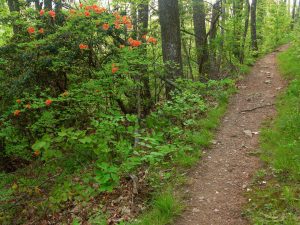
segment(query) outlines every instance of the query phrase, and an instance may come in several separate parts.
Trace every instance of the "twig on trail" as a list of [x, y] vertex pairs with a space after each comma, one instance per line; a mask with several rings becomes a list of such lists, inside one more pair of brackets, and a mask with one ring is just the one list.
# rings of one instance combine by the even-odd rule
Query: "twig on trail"
[[252, 108], [253, 109], [248, 109], [240, 111], [240, 113], [254, 111], [254, 110], [267, 107], [274, 106], [274, 104], [268, 104], [264, 105]]

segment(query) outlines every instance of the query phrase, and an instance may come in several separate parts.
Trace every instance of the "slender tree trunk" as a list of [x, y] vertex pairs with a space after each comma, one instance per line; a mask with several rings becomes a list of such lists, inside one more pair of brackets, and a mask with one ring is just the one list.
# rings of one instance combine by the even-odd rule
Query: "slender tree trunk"
[[202, 0], [193, 0], [193, 18], [194, 26], [195, 40], [197, 52], [197, 62], [198, 62], [200, 81], [205, 81], [206, 80], [205, 76], [209, 71], [209, 65], [208, 58], [209, 60], [208, 49], [206, 31], [205, 18], [205, 16], [206, 18], [204, 1]]
[[217, 44], [216, 46], [215, 40], [217, 33], [217, 26], [219, 22], [219, 19], [221, 10], [220, 3], [222, 1], [217, 1], [214, 5], [213, 3], [212, 15], [210, 29], [209, 34], [210, 48], [210, 52], [209, 56], [210, 60], [210, 78], [215, 79], [219, 78], [218, 77], [217, 75], [218, 73], [218, 68], [216, 56], [217, 48]]
[[[143, 113], [144, 115], [148, 115], [150, 111], [150, 109], [153, 103], [151, 95], [150, 83], [148, 74], [147, 73], [147, 68], [141, 68], [141, 71], [142, 77], [141, 81], [143, 85], [142, 93], [141, 94], [143, 102]], [[149, 11], [149, 7], [148, 3], [143, 3], [138, 6], [138, 19], [137, 17], [138, 28], [137, 32], [138, 38], [140, 38], [147, 33], [148, 29]], [[145, 46], [143, 49], [143, 55], [146, 56], [147, 54], [147, 49]]]
[[138, 21], [137, 16], [137, 12], [136, 5], [135, 3], [131, 3], [130, 10], [130, 14], [132, 22], [133, 28], [132, 38], [136, 39], [137, 37], [137, 19]]
[[251, 9], [251, 46], [253, 51], [257, 52], [258, 50], [257, 38], [256, 31], [256, 13], [257, 3], [256, 1], [258, 0], [252, 0]]
[[220, 50], [219, 54], [218, 55], [218, 71], [220, 71], [222, 63], [223, 54], [224, 50], [225, 31], [224, 29], [226, 21], [226, 0], [222, 0], [221, 3], [221, 33]]
[[243, 0], [233, 0], [233, 15], [234, 19], [233, 30], [233, 40], [234, 38], [233, 45], [233, 55], [238, 59], [240, 58], [241, 52], [241, 47], [242, 33], [243, 27], [242, 23], [243, 19]]
[[293, 31], [294, 27], [294, 26], [296, 18], [296, 10], [297, 0], [294, 0], [293, 2], [292, 15], [291, 28]]
[[[9, 10], [11, 13], [14, 12], [20, 12], [20, 8], [19, 1], [17, 0], [7, 0], [7, 5], [8, 3]], [[18, 25], [13, 24], [13, 30], [14, 34], [17, 34], [19, 32], [20, 28], [20, 26]]]
[[248, 31], [249, 23], [250, 6], [249, 0], [246, 0], [245, 3], [246, 4], [245, 7], [245, 20], [244, 31], [243, 35], [241, 48], [240, 63], [242, 64], [244, 63], [245, 49], [246, 40]]
[[179, 13], [178, 0], [159, 0], [159, 19], [161, 27], [162, 47], [163, 56], [163, 60], [166, 65], [166, 79], [172, 82], [166, 82], [166, 97], [170, 100], [170, 92], [175, 88], [171, 84], [176, 78], [182, 76], [182, 68], [181, 47], [180, 26]]

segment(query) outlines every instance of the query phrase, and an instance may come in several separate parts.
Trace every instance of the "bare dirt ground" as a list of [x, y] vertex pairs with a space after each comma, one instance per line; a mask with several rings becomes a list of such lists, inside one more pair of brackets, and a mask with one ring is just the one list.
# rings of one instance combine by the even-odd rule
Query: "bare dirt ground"
[[187, 188], [189, 198], [186, 203], [187, 207], [185, 211], [174, 224], [179, 225], [239, 225], [250, 224], [242, 214], [243, 208], [248, 200], [244, 196], [255, 172], [261, 167], [261, 163], [258, 157], [254, 154], [259, 148], [258, 138], [259, 134], [259, 130], [263, 121], [270, 119], [275, 115], [276, 111], [274, 106], [275, 98], [286, 84], [279, 74], [276, 62], [276, 56], [279, 51], [285, 50], [288, 46], [282, 46], [276, 51], [267, 55], [261, 59], [255, 64], [250, 73], [245, 79], [238, 83], [238, 93], [232, 97], [226, 114], [217, 132], [213, 146], [204, 156], [200, 163], [191, 172], [190, 177], [190, 181]]

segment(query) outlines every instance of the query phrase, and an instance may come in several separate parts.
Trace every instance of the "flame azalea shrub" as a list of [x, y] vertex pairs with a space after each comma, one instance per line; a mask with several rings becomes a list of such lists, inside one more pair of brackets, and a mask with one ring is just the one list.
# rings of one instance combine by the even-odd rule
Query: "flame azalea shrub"
[[[31, 9], [23, 13], [19, 21], [23, 25], [18, 38], [0, 48], [0, 70], [3, 75], [1, 85], [3, 89], [3, 99], [8, 107], [1, 109], [4, 115], [1, 119], [3, 123], [1, 131], [5, 144], [5, 149], [18, 147], [13, 144], [13, 139], [23, 140], [28, 143], [21, 146], [22, 150], [26, 144], [28, 151], [34, 139], [41, 138], [42, 134], [55, 129], [59, 126], [69, 127], [74, 126], [85, 130], [91, 121], [103, 110], [107, 112], [109, 108], [113, 108], [117, 112], [121, 102], [128, 109], [133, 109], [128, 113], [134, 113], [136, 109], [136, 89], [138, 76], [144, 76], [140, 72], [140, 68], [148, 66], [149, 61], [140, 57], [142, 50], [141, 45], [154, 46], [154, 43], [129, 39], [128, 30], [131, 26], [130, 18], [116, 12], [112, 13], [101, 7], [94, 5], [84, 5], [78, 10], [63, 11], [58, 14], [52, 11], [43, 11], [37, 12]], [[26, 106], [12, 106], [11, 99], [24, 98]], [[7, 133], [6, 128], [15, 133], [11, 136], [11, 141], [5, 137]], [[67, 90], [71, 91], [71, 97], [60, 97]], [[47, 90], [47, 98], [41, 96], [41, 91]], [[29, 160], [30, 156], [22, 153], [24, 158]], [[12, 154], [16, 151], [12, 149], [6, 152]], [[125, 48], [119, 48], [121, 44]], [[12, 109], [15, 113], [13, 118]], [[28, 96], [23, 95], [28, 92]]]

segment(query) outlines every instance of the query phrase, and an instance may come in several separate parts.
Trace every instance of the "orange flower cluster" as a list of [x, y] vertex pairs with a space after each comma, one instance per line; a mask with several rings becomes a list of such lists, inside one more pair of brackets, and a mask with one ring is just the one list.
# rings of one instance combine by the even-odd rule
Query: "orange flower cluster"
[[51, 16], [49, 17], [55, 18], [56, 14], [53, 10], [51, 10], [47, 13]]
[[35, 150], [34, 153], [35, 156], [39, 156], [40, 155], [40, 151], [39, 150]]
[[45, 29], [41, 28], [37, 31], [41, 34], [44, 34], [44, 30]]
[[43, 16], [45, 12], [44, 10], [40, 10], [39, 14], [41, 15], [39, 16]]
[[104, 30], [108, 30], [110, 26], [109, 25], [108, 23], [104, 23], [102, 26], [103, 31]]
[[113, 15], [114, 15], [116, 20], [115, 19], [114, 26], [115, 24], [115, 29], [120, 29], [120, 27], [121, 29], [120, 24], [124, 24], [126, 27], [126, 28], [130, 30], [133, 29], [133, 26], [130, 20], [127, 16], [122, 16], [121, 18], [121, 16], [118, 12], [114, 12]]
[[81, 50], [85, 50], [88, 49], [88, 45], [86, 45], [82, 43], [80, 45], [79, 43], [79, 47]]
[[53, 101], [51, 99], [47, 99], [45, 102], [46, 106], [50, 106], [51, 105]]
[[115, 21], [114, 24], [115, 29], [120, 29], [121, 27], [119, 21]]
[[157, 44], [157, 39], [153, 37], [149, 37], [147, 40], [148, 43]]
[[112, 64], [112, 74], [115, 74], [119, 69], [115, 64]]
[[89, 17], [90, 16], [90, 12], [89, 11], [85, 11], [85, 13], [84, 13], [86, 17]]
[[35, 32], [35, 28], [33, 27], [29, 27], [27, 30], [29, 34], [33, 34]]
[[[94, 4], [95, 5], [88, 5], [84, 7], [85, 10], [88, 11], [92, 10], [93, 11], [98, 14], [100, 14], [106, 11], [106, 8], [102, 7], [100, 7]], [[81, 2], [79, 5], [80, 8], [83, 8], [83, 5]]]
[[130, 45], [130, 46], [134, 47], [138, 47], [143, 43], [141, 41], [135, 40], [131, 38], [129, 38], [128, 41]]
[[21, 111], [19, 110], [15, 110], [13, 114], [14, 114], [14, 116], [18, 117], [20, 115]]
[[[20, 116], [21, 112], [22, 111], [18, 109], [14, 111], [13, 114], [13, 115], [17, 117]], [[51, 105], [53, 101], [51, 99], [47, 99], [45, 102], [46, 107], [47, 106], [50, 106]], [[31, 105], [30, 103], [26, 103], [28, 104], [24, 105], [24, 108], [29, 109], [31, 109]], [[21, 104], [22, 101], [19, 99], [18, 99], [15, 101], [19, 104]]]

